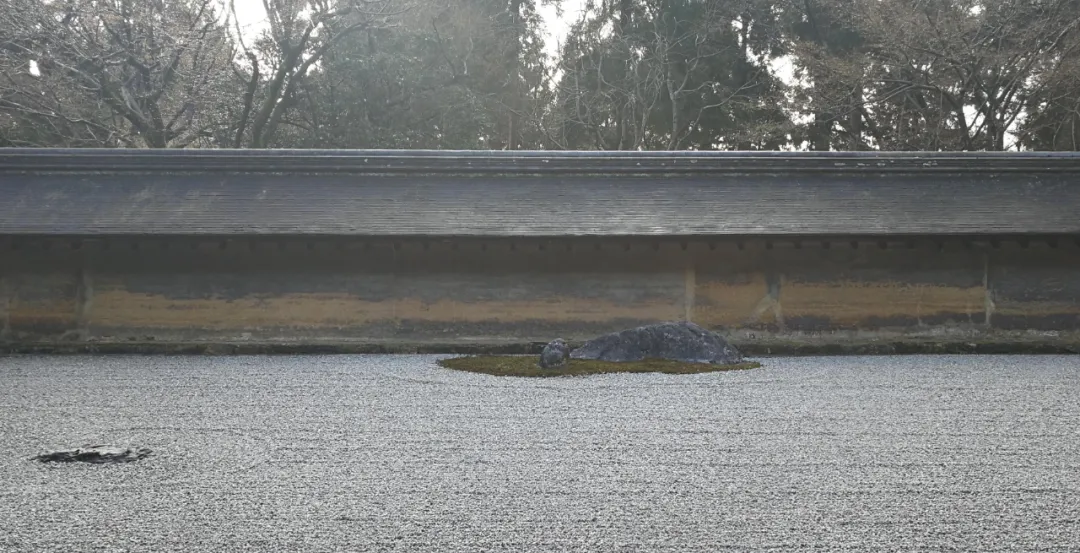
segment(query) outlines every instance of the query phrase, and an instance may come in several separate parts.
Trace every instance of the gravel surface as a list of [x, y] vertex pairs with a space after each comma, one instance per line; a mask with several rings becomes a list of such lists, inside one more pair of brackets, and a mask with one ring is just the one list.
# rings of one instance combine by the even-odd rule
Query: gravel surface
[[[695, 375], [628, 374], [566, 379], [515, 379], [449, 371], [435, 366], [436, 356], [179, 357], [25, 357], [0, 357], [0, 551], [681, 551], [1077, 551], [1080, 545], [1080, 356], [936, 356], [765, 359], [763, 369]], [[124, 465], [42, 464], [29, 459], [48, 450], [76, 447], [90, 443], [151, 448], [150, 458]]]

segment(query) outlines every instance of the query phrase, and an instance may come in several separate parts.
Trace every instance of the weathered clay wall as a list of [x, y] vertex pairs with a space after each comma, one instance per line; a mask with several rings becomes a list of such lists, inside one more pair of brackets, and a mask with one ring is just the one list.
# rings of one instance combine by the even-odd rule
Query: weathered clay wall
[[1080, 247], [1072, 240], [980, 242], [922, 240], [898, 242], [836, 240], [799, 242], [602, 239], [559, 240], [417, 241], [119, 239], [107, 241], [21, 240], [0, 240], [0, 341], [15, 349], [39, 344], [184, 344], [199, 343], [372, 345], [407, 348], [419, 345], [503, 345], [546, 341], [558, 335], [576, 341], [609, 331], [655, 321], [685, 319], [725, 332], [739, 345], [761, 352], [883, 344], [1024, 343], [1070, 347], [1080, 344]]

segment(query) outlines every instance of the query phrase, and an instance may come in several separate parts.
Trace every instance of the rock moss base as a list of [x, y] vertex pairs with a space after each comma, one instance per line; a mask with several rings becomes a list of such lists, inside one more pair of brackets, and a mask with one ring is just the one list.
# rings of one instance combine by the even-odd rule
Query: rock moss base
[[758, 368], [761, 363], [747, 362], [727, 365], [683, 362], [660, 359], [650, 359], [633, 362], [612, 362], [592, 360], [570, 359], [566, 367], [544, 369], [539, 367], [535, 356], [508, 356], [477, 356], [459, 357], [439, 360], [438, 365], [449, 369], [488, 374], [497, 376], [540, 377], [573, 376], [612, 373], [645, 373], [690, 374]]

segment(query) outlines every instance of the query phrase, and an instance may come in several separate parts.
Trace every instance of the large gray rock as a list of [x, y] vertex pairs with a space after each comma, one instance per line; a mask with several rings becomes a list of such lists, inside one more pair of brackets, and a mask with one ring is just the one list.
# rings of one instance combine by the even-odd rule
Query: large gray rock
[[626, 330], [602, 336], [588, 342], [571, 352], [570, 357], [576, 359], [590, 359], [619, 362], [638, 361], [645, 359], [667, 359], [688, 362], [718, 364], [731, 364], [743, 362], [741, 354], [717, 334], [690, 322], [665, 322]]
[[567, 362], [570, 352], [569, 346], [561, 339], [557, 338], [546, 345], [542, 351], [540, 358], [539, 364], [541, 368], [556, 368], [565, 366]]
[[67, 450], [54, 451], [37, 456], [33, 459], [42, 462], [79, 462], [96, 464], [133, 462], [145, 458], [150, 454], [151, 450], [144, 448], [138, 448], [134, 449], [101, 445], [95, 445]]

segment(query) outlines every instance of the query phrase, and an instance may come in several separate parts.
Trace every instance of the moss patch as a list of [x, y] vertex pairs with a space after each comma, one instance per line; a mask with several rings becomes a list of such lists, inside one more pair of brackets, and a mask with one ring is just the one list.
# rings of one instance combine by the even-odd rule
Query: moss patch
[[651, 359], [635, 362], [613, 362], [590, 360], [571, 359], [565, 367], [553, 369], [543, 369], [539, 367], [535, 356], [471, 356], [438, 360], [438, 364], [444, 368], [500, 376], [537, 377], [578, 376], [609, 373], [645, 373], [690, 374], [758, 368], [760, 363], [750, 362], [728, 365], [690, 363], [661, 359]]

